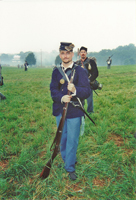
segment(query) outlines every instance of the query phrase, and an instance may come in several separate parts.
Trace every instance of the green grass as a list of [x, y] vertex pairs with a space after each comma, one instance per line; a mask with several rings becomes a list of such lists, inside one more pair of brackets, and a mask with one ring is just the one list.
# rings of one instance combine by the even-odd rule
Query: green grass
[[58, 169], [57, 166], [62, 160], [59, 154], [54, 161], [50, 175], [46, 180], [42, 180], [38, 177], [47, 162], [51, 155], [50, 148], [57, 129], [55, 117], [52, 116], [52, 100], [50, 94], [49, 86], [51, 78], [52, 69], [29, 68], [27, 72], [22, 69], [5, 67], [1, 68], [4, 79], [4, 85], [0, 88], [0, 92], [6, 96], [6, 100], [0, 100], [0, 196], [1, 200], [28, 200], [51, 200], [81, 199], [88, 200], [136, 200], [136, 140], [133, 135], [136, 131], [135, 125], [136, 111], [136, 66], [112, 66], [109, 70], [105, 67], [100, 67], [98, 81], [103, 84], [102, 90], [98, 90], [99, 97], [94, 93], [94, 112], [91, 116], [97, 125], [96, 126], [86, 117], [85, 131], [84, 135], [80, 138], [77, 154], [78, 162], [76, 166], [76, 171], [78, 175], [78, 179], [74, 181], [69, 180], [68, 175], [63, 168]]

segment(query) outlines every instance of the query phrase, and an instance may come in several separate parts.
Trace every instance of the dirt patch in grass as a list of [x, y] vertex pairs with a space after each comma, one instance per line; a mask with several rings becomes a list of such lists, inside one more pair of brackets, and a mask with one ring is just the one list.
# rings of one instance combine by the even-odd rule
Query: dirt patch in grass
[[0, 168], [5, 169], [7, 166], [9, 162], [8, 160], [2, 160], [4, 161], [0, 161]]
[[98, 186], [99, 186], [103, 187], [105, 184], [105, 180], [103, 179], [99, 179], [97, 176], [94, 180], [93, 178], [93, 185]]
[[98, 177], [97, 177], [93, 179], [93, 185], [95, 186], [102, 187], [106, 185], [108, 185], [106, 184], [110, 182], [110, 179], [106, 179], [105, 181], [105, 179], [101, 179]]
[[80, 185], [80, 182], [78, 182], [69, 186], [67, 184], [66, 189], [70, 190], [68, 189], [71, 189], [76, 192], [82, 192], [82, 189]]
[[41, 151], [39, 154], [40, 159], [41, 158], [45, 157], [46, 153], [48, 152], [46, 151]]
[[112, 134], [112, 135], [108, 137], [108, 141], [113, 140], [117, 146], [122, 146], [124, 143], [124, 141], [122, 137], [118, 135], [114, 134]]
[[131, 156], [133, 154], [134, 150], [132, 149], [124, 149], [123, 157], [124, 156]]

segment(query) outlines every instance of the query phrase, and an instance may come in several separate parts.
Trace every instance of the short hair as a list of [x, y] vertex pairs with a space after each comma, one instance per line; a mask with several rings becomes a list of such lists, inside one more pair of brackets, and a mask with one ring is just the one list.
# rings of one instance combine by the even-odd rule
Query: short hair
[[80, 48], [80, 52], [81, 50], [85, 50], [87, 53], [87, 48], [83, 46]]

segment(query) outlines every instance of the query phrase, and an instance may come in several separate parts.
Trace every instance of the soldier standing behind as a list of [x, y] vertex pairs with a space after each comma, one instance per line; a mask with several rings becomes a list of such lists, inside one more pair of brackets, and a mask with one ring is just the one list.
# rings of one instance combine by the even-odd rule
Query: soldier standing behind
[[[95, 60], [97, 59], [89, 58], [87, 56], [87, 48], [83, 46], [80, 49], [80, 54], [79, 52], [81, 59], [76, 62], [77, 64], [86, 69], [86, 70], [88, 74], [88, 78], [90, 82], [90, 83], [94, 81], [98, 76], [98, 71], [96, 62]], [[93, 107], [93, 90], [91, 90], [91, 94], [90, 95], [87, 99], [87, 105], [88, 103], [87, 111], [88, 113], [92, 113], [94, 112]]]

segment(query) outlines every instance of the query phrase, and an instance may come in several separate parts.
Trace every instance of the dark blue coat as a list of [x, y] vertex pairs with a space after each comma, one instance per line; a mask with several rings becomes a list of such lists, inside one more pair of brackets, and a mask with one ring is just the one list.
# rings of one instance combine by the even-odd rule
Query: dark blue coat
[[[53, 72], [52, 74], [52, 78], [50, 86], [51, 96], [53, 100], [53, 114], [54, 116], [58, 116], [61, 112], [62, 115], [63, 111], [63, 108], [65, 104], [66, 103], [61, 103], [61, 98], [68, 93], [67, 87], [68, 83], [66, 80], [64, 84], [59, 83], [61, 82], [60, 81], [63, 77], [62, 75], [56, 67]], [[76, 96], [71, 99], [73, 101], [77, 101], [76, 97], [79, 97], [81, 101], [82, 101], [90, 96], [91, 92], [90, 86], [86, 70], [79, 66], [78, 65], [75, 69], [75, 74], [73, 82], [76, 88]], [[68, 106], [67, 114], [66, 118], [72, 118], [79, 117], [84, 115], [83, 111], [78, 108], [79, 107], [74, 107], [70, 102]], [[71, 73], [69, 76], [69, 80], [71, 77]]]
[[[94, 81], [98, 76], [98, 70], [96, 62], [91, 58], [88, 58], [88, 57], [84, 60], [83, 64], [85, 69], [86, 69], [88, 73], [88, 77], [91, 77], [89, 78], [90, 82]], [[82, 66], [82, 64], [81, 59], [75, 62], [79, 65]], [[91, 65], [91, 69], [88, 68], [89, 63]]]

